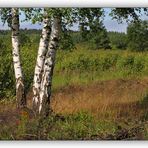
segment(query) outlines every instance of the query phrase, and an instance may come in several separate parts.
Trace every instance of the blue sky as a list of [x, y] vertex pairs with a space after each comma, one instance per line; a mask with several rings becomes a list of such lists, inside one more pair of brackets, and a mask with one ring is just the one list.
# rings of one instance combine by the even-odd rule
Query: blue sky
[[[127, 24], [126, 22], [121, 23], [123, 24], [117, 24], [119, 23], [115, 20], [111, 20], [113, 19], [109, 16], [110, 9], [109, 8], [105, 8], [105, 15], [106, 13], [104, 20], [104, 24], [107, 30], [110, 31], [125, 32], [126, 32]], [[31, 24], [31, 22], [21, 22], [20, 26], [21, 28], [36, 29], [41, 29], [42, 27], [42, 25], [36, 24]], [[3, 26], [1, 21], [0, 24], [0, 29], [8, 29], [7, 25]], [[142, 19], [147, 20], [148, 20], [148, 16], [144, 15], [143, 14]], [[73, 28], [75, 30], [77, 30], [78, 26], [76, 23]], [[23, 17], [25, 16], [21, 15], [21, 19], [25, 18]]]

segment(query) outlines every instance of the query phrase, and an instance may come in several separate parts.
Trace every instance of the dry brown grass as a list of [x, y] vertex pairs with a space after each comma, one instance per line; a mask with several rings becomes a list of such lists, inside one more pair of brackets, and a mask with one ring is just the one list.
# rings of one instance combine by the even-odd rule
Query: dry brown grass
[[[70, 114], [75, 113], [80, 111], [84, 111], [92, 113], [96, 118], [108, 120], [111, 119], [111, 120], [130, 119], [141, 119], [141, 117], [145, 115], [144, 114], [148, 113], [148, 109], [146, 106], [145, 108], [141, 107], [140, 103], [147, 92], [148, 86], [148, 79], [146, 78], [144, 79], [140, 80], [125, 80], [121, 79], [117, 80], [112, 80], [99, 82], [88, 85], [82, 86], [74, 85], [76, 86], [70, 86], [56, 90], [53, 94], [52, 97], [51, 105], [54, 112], [56, 113], [65, 115], [66, 114]], [[0, 119], [5, 118], [6, 118], [5, 122], [7, 120], [12, 120], [13, 116], [15, 116], [17, 113], [16, 107], [14, 102], [10, 103], [9, 101], [7, 102], [0, 103]], [[29, 106], [31, 106], [31, 102], [32, 94], [30, 93], [29, 92], [28, 97], [29, 101], [28, 102]]]
[[144, 78], [146, 79], [140, 80], [121, 80], [123, 79], [106, 81], [92, 84], [88, 86], [73, 86], [65, 88], [62, 88], [53, 94], [52, 103], [52, 107], [54, 111], [54, 112], [62, 114], [69, 114], [74, 113], [80, 111], [85, 111], [90, 112], [99, 118], [110, 119], [117, 120], [115, 119], [128, 118], [134, 119], [139, 118], [141, 118], [142, 115], [148, 111], [146, 108], [142, 108], [140, 105], [139, 101], [143, 101], [142, 100], [144, 96], [147, 92], [148, 86], [148, 79]]

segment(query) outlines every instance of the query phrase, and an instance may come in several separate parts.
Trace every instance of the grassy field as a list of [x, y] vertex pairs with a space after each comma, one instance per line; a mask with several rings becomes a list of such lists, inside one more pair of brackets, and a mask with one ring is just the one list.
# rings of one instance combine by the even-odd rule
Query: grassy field
[[[11, 98], [7, 99], [2, 99], [0, 103], [0, 139], [9, 139], [13, 140], [18, 139], [28, 139], [63, 140], [61, 139], [70, 140], [105, 140], [109, 139], [116, 140], [123, 140], [121, 139], [130, 140], [136, 139], [143, 140], [148, 140], [148, 93], [148, 53], [146, 52], [142, 53], [116, 50], [92, 50], [86, 49], [80, 45], [77, 45], [77, 49], [71, 51], [57, 51], [57, 58], [53, 80], [53, 91], [51, 103], [53, 113], [50, 117], [39, 124], [39, 119], [34, 118], [34, 115], [30, 109], [16, 110], [15, 107], [15, 100]], [[25, 48], [22, 52], [24, 62], [23, 66], [26, 80], [30, 89], [34, 67], [36, 54], [32, 54], [32, 56], [28, 57], [29, 52], [35, 53], [32, 51], [28, 51]], [[29, 106], [31, 103], [32, 94], [30, 90], [27, 96]]]
[[54, 88], [55, 88], [62, 85], [81, 84], [88, 84], [92, 82], [122, 78], [124, 79], [133, 78], [140, 78], [148, 75], [148, 56], [147, 52], [141, 53], [127, 51], [113, 50], [100, 50], [98, 51], [82, 49], [78, 45], [77, 50], [76, 50], [72, 52], [66, 52], [60, 51], [57, 55], [57, 63], [55, 69], [55, 75], [53, 80], [53, 84]]

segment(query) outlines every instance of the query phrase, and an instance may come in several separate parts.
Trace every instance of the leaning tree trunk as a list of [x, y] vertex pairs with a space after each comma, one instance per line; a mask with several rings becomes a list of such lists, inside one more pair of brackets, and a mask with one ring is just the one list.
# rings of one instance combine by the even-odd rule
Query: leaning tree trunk
[[17, 107], [20, 108], [26, 106], [25, 90], [24, 86], [22, 70], [20, 61], [19, 46], [19, 9], [17, 8], [12, 8], [12, 22], [11, 26], [12, 34], [12, 45], [13, 49], [12, 50], [13, 60], [14, 68], [16, 83], [16, 95]]
[[43, 71], [43, 67], [45, 59], [46, 54], [48, 49], [49, 38], [50, 28], [49, 18], [47, 13], [46, 12], [45, 10], [44, 15], [43, 22], [43, 26], [42, 33], [39, 46], [37, 58], [35, 69], [34, 77], [33, 88], [33, 110], [36, 112], [38, 110], [39, 106], [39, 96], [41, 81]]
[[50, 109], [50, 101], [51, 91], [52, 81], [53, 71], [55, 63], [56, 50], [58, 46], [59, 39], [59, 35], [61, 26], [61, 22], [60, 18], [56, 17], [54, 18], [53, 19], [52, 30], [51, 32], [49, 44], [44, 65], [43, 73], [42, 78], [40, 94], [39, 114], [43, 117], [44, 117], [48, 116], [51, 110]]

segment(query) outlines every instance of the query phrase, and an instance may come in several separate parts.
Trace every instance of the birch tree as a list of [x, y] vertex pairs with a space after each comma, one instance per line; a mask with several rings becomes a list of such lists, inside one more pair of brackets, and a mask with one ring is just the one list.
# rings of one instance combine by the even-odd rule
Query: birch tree
[[56, 52], [58, 45], [59, 37], [61, 26], [61, 20], [60, 16], [56, 16], [52, 18], [54, 19], [53, 20], [52, 27], [50, 38], [48, 49], [45, 60], [44, 65], [42, 77], [41, 86], [40, 95], [39, 110], [39, 114], [41, 114], [43, 116], [48, 116], [51, 110], [50, 109], [50, 99], [51, 93], [52, 79], [53, 73], [55, 62]]
[[48, 14], [46, 10], [44, 11], [43, 22], [43, 27], [41, 36], [39, 46], [37, 58], [35, 69], [33, 85], [33, 110], [38, 110], [39, 103], [40, 99], [39, 100], [40, 94], [39, 94], [40, 92], [40, 88], [42, 76], [43, 69], [45, 58], [48, 48], [49, 37], [50, 31], [50, 19]]
[[25, 89], [23, 77], [21, 64], [20, 59], [20, 50], [19, 52], [20, 48], [19, 35], [19, 9], [17, 8], [13, 8], [11, 9], [12, 17], [12, 21], [11, 25], [12, 37], [11, 35], [12, 41], [12, 50], [13, 62], [15, 75], [16, 83], [16, 95], [17, 107], [20, 108], [26, 106]]
[[0, 15], [1, 19], [4, 24], [7, 23], [9, 28], [11, 28], [11, 32], [12, 48], [12, 54], [14, 70], [16, 83], [15, 85], [16, 87], [16, 96], [17, 108], [21, 108], [26, 106], [26, 102], [25, 91], [24, 81], [23, 76], [21, 63], [20, 58], [20, 50], [19, 33], [19, 29], [20, 25], [19, 20], [19, 8], [1, 8], [0, 11]]
[[[63, 19], [63, 24], [71, 24], [68, 22], [72, 19], [70, 18], [71, 8], [61, 9], [63, 8], [52, 8], [50, 9], [46, 9], [46, 16], [47, 16], [43, 21], [44, 26], [42, 32], [42, 37], [40, 40], [40, 46], [38, 52], [37, 61], [35, 70], [34, 83], [33, 89], [34, 93], [33, 100], [33, 109], [35, 109], [36, 114], [39, 114], [44, 117], [49, 115], [49, 114], [51, 111], [52, 110], [50, 106], [51, 92], [52, 81], [54, 66], [55, 65], [56, 51], [58, 47], [62, 22], [62, 17]], [[50, 29], [51, 27], [51, 30], [49, 42], [47, 45], [48, 37], [48, 33]], [[47, 22], [47, 17], [50, 17], [50, 22], [48, 25]], [[47, 49], [48, 46], [48, 51]]]

